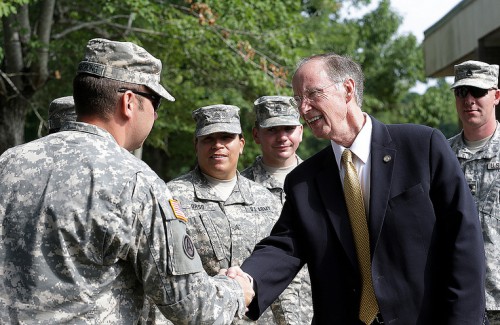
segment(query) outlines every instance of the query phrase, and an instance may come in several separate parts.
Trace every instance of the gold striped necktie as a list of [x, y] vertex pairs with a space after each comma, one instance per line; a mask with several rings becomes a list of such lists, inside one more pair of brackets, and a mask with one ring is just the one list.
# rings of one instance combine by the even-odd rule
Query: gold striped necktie
[[359, 319], [366, 324], [371, 324], [375, 318], [379, 310], [373, 287], [371, 275], [371, 266], [369, 234], [363, 197], [357, 172], [352, 160], [352, 152], [346, 148], [342, 154], [342, 162], [345, 170], [344, 183], [344, 193], [354, 239], [361, 276], [362, 287], [361, 292]]

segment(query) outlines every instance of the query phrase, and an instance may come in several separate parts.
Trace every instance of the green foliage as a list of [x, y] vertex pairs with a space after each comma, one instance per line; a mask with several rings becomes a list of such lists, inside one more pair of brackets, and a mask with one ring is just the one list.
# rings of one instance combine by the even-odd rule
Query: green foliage
[[0, 18], [8, 15], [17, 13], [18, 8], [22, 5], [27, 4], [31, 1], [29, 0], [2, 0], [4, 1], [0, 1]]
[[307, 55], [316, 53], [333, 52], [351, 57], [361, 64], [365, 75], [365, 85], [363, 109], [367, 112], [376, 115], [383, 115], [384, 112], [397, 110], [401, 100], [408, 91], [415, 85], [416, 81], [424, 81], [423, 66], [423, 54], [414, 35], [396, 35], [402, 20], [400, 16], [391, 10], [389, 0], [381, 0], [376, 9], [359, 18], [351, 18], [332, 20], [331, 16], [336, 17], [338, 12], [326, 12], [322, 9], [318, 9], [307, 23], [307, 30], [316, 30], [315, 36], [316, 40]]
[[[177, 98], [175, 102], [163, 102], [157, 120], [144, 148], [144, 159], [167, 180], [186, 172], [193, 167], [195, 159], [193, 143], [194, 124], [190, 112], [199, 107], [219, 103], [236, 105], [241, 108], [240, 114], [246, 142], [244, 153], [239, 162], [240, 169], [249, 165], [260, 151], [250, 135], [254, 119], [252, 104], [255, 99], [264, 95], [291, 95], [290, 80], [296, 63], [301, 57], [331, 51], [350, 56], [361, 63], [366, 77], [363, 109], [386, 122], [416, 122], [449, 129], [456, 123], [452, 97], [444, 84], [431, 88], [423, 95], [408, 93], [416, 82], [424, 80], [422, 51], [414, 35], [396, 35], [402, 19], [392, 11], [388, 0], [382, 0], [376, 9], [359, 18], [341, 17], [340, 10], [347, 5], [354, 11], [369, 4], [371, 0], [265, 0], [253, 1], [237, 0], [229, 1], [211, 0], [203, 1], [181, 0], [57, 0], [51, 32], [49, 72], [51, 76], [43, 89], [35, 94], [27, 126], [27, 140], [41, 135], [40, 127], [46, 117], [48, 105], [54, 98], [71, 94], [72, 82], [77, 64], [82, 58], [84, 46], [90, 38], [101, 37], [122, 41], [132, 41], [142, 46], [163, 62], [162, 84]], [[31, 24], [36, 27], [39, 1], [17, 0], [8, 2], [0, 2], [0, 16], [14, 13], [20, 5], [29, 3]], [[328, 141], [315, 139], [305, 126], [303, 143], [299, 148], [299, 155], [305, 159], [327, 145]], [[36, 38], [31, 38], [29, 51], [39, 47]], [[37, 61], [37, 56], [28, 56], [26, 60]]]
[[439, 128], [448, 138], [459, 132], [458, 123], [458, 118], [456, 112], [454, 95], [450, 89], [450, 85], [443, 79], [439, 79], [436, 86], [429, 87], [423, 95], [412, 93], [407, 94], [406, 98], [402, 101], [400, 110], [397, 115], [399, 122], [408, 122], [422, 124], [437, 128]]
[[390, 10], [390, 4], [388, 0], [380, 1], [379, 7], [359, 20], [359, 49], [354, 56], [361, 64], [364, 70], [366, 80], [365, 87], [365, 102], [364, 107], [366, 111], [375, 114], [382, 111], [391, 111], [395, 109], [404, 95], [414, 86], [417, 80], [423, 80], [423, 55], [414, 35], [406, 35], [396, 36], [397, 30], [401, 23], [401, 17]]

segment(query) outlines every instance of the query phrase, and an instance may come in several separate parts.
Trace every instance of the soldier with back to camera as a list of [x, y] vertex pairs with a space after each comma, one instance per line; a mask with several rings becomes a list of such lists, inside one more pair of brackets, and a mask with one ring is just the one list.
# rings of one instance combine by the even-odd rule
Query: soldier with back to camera
[[203, 270], [199, 255], [186, 231], [186, 217], [162, 180], [144, 163], [129, 152], [141, 146], [151, 130], [162, 98], [175, 100], [160, 83], [161, 62], [142, 48], [132, 43], [93, 38], [87, 44], [84, 57], [79, 64], [73, 83], [73, 94], [78, 121], [64, 124], [61, 131], [6, 151], [0, 158], [0, 221], [2, 232], [0, 244], [0, 323], [75, 324], [134, 324], [138, 322], [146, 295], [156, 304], [161, 312], [175, 324], [230, 323], [234, 317], [242, 315], [253, 293], [247, 278], [229, 279], [225, 277], [210, 278]]

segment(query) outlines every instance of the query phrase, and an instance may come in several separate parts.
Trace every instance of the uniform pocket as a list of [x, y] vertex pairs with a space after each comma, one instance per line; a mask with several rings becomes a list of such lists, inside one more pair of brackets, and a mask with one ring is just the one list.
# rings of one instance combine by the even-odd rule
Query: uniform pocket
[[478, 204], [478, 209], [480, 213], [480, 216], [484, 217], [483, 222], [489, 223], [496, 228], [498, 228], [500, 223], [500, 182], [495, 182], [495, 183], [486, 195], [486, 197], [481, 200]]
[[[222, 239], [214, 223], [214, 218], [221, 218], [225, 220], [227, 219], [221, 212], [215, 211], [205, 211], [200, 213], [200, 219], [202, 223], [207, 235], [210, 242], [210, 246], [212, 247], [215, 258], [219, 261], [225, 258], [226, 254], [222, 243], [223, 243]], [[224, 232], [223, 226], [219, 231]], [[229, 241], [229, 238], [226, 238], [226, 242]], [[221, 216], [217, 216], [220, 212]]]

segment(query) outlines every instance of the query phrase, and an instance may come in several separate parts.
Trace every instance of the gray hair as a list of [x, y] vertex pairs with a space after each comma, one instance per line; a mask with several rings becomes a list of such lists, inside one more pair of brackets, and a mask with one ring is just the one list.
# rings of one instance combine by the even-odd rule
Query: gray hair
[[328, 53], [310, 56], [299, 61], [295, 71], [296, 71], [306, 63], [313, 60], [321, 60], [325, 65], [325, 69], [329, 77], [333, 81], [344, 81], [349, 78], [353, 79], [355, 84], [355, 100], [359, 107], [362, 107], [364, 83], [364, 76], [360, 65], [351, 59], [350, 57], [342, 56], [332, 52], [333, 53]]

